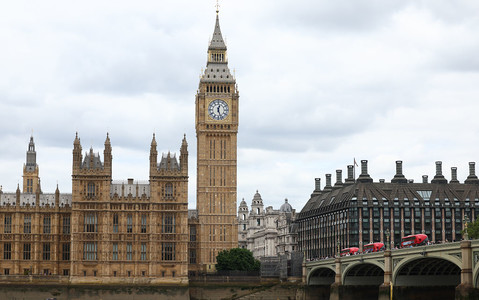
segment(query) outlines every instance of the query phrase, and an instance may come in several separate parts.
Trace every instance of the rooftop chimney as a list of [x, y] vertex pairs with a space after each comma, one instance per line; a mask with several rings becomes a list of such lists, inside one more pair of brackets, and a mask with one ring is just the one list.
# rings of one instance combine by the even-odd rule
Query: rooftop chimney
[[320, 191], [321, 189], [321, 179], [319, 178], [315, 178], [315, 191]]
[[326, 190], [329, 191], [332, 189], [331, 182], [331, 174], [327, 174], [325, 175], [326, 177], [326, 184], [324, 188], [325, 192]]
[[457, 179], [457, 167], [451, 167], [451, 178], [450, 183], [459, 183], [459, 181]]
[[464, 182], [464, 183], [469, 184], [479, 184], [479, 180], [477, 176], [475, 174], [475, 162], [469, 162], [469, 175], [465, 181]]
[[341, 187], [343, 185], [342, 178], [342, 170], [336, 170], [336, 180], [335, 187]]
[[357, 180], [358, 182], [362, 182], [364, 183], [369, 182], [373, 182], [373, 179], [369, 176], [367, 168], [367, 160], [361, 160], [361, 173]]
[[442, 184], [447, 183], [447, 181], [442, 174], [442, 162], [440, 161], [436, 161], [436, 174], [432, 180], [431, 179], [431, 183], [438, 183]]
[[311, 193], [311, 197], [313, 197], [321, 194], [321, 179], [319, 178], [315, 178], [315, 188], [312, 194]]
[[385, 183], [385, 179], [379, 179], [379, 183]]
[[354, 166], [352, 165], [348, 165], [347, 168], [347, 173], [348, 175], [346, 179], [345, 180], [345, 184], [351, 184], [355, 182], [354, 175]]
[[428, 175], [423, 175], [422, 177], [423, 181], [421, 182], [425, 183], [428, 183]]
[[402, 172], [402, 161], [398, 160], [397, 162], [396, 160], [396, 173], [394, 177], [391, 181], [391, 183], [407, 183], [408, 181], [405, 177]]

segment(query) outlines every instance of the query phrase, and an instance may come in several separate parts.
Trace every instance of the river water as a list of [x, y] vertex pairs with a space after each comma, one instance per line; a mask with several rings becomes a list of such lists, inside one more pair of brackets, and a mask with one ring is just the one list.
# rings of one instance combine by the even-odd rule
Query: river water
[[[297, 285], [274, 285], [262, 286], [240, 285], [228, 286], [222, 285], [216, 286], [212, 285], [204, 286], [176, 287], [125, 287], [118, 286], [104, 287], [73, 287], [57, 286], [59, 287], [19, 285], [20, 286], [0, 286], [0, 300], [43, 300], [47, 299], [66, 300], [154, 300], [158, 299], [165, 300], [197, 300], [204, 299], [211, 300], [230, 299], [297, 300], [329, 300], [329, 286], [302, 287]], [[393, 292], [393, 299], [398, 300], [406, 299], [410, 300], [419, 299], [424, 300], [455, 299], [455, 292], [454, 287], [435, 287], [415, 288], [395, 288]], [[342, 293], [341, 300], [378, 300], [378, 287], [345, 287]]]

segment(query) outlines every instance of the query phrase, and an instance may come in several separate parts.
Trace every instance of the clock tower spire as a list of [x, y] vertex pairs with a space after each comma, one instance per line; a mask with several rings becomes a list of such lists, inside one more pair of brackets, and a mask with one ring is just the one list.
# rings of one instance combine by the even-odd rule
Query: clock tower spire
[[238, 121], [238, 107], [239, 95], [234, 77], [231, 73], [228, 66], [227, 48], [220, 29], [218, 10], [212, 38], [209, 45], [206, 69], [201, 76], [196, 96], [195, 110], [197, 145], [197, 207], [199, 224], [199, 234], [198, 261], [204, 271], [214, 271], [217, 253], [223, 250], [238, 247], [238, 240], [236, 220], [237, 184], [237, 143]]

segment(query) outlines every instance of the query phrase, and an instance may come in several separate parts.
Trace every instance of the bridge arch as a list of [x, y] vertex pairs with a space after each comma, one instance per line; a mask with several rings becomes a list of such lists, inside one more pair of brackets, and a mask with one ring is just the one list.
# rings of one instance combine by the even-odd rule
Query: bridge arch
[[307, 277], [307, 285], [330, 285], [335, 282], [335, 277], [336, 273], [334, 268], [329, 266], [322, 266], [318, 267], [312, 268]]
[[372, 285], [377, 286], [381, 285], [384, 281], [384, 265], [374, 260], [370, 260], [363, 262], [357, 262], [347, 266], [342, 273], [342, 281], [343, 285]]
[[461, 282], [461, 262], [457, 258], [450, 256], [437, 256], [428, 254], [428, 256], [416, 255], [413, 257], [402, 259], [394, 268], [392, 276], [393, 280], [393, 285], [398, 286], [458, 286]]
[[[476, 264], [473, 269], [473, 282], [474, 288], [479, 288], [479, 263], [476, 263]], [[477, 254], [474, 254], [473, 258], [473, 262], [474, 264], [475, 256]]]

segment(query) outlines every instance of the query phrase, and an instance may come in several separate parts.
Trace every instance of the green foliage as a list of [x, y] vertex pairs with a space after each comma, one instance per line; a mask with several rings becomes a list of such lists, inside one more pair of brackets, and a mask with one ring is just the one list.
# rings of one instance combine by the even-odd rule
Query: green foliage
[[[469, 239], [478, 239], [479, 237], [479, 218], [478, 218], [473, 222], [471, 222], [467, 223], [467, 232]], [[463, 230], [463, 234], [465, 231], [466, 230]]]
[[228, 270], [251, 271], [256, 271], [260, 269], [260, 262], [252, 256], [252, 252], [246, 249], [238, 248], [232, 248], [234, 249], [220, 251], [217, 256], [216, 270]]

